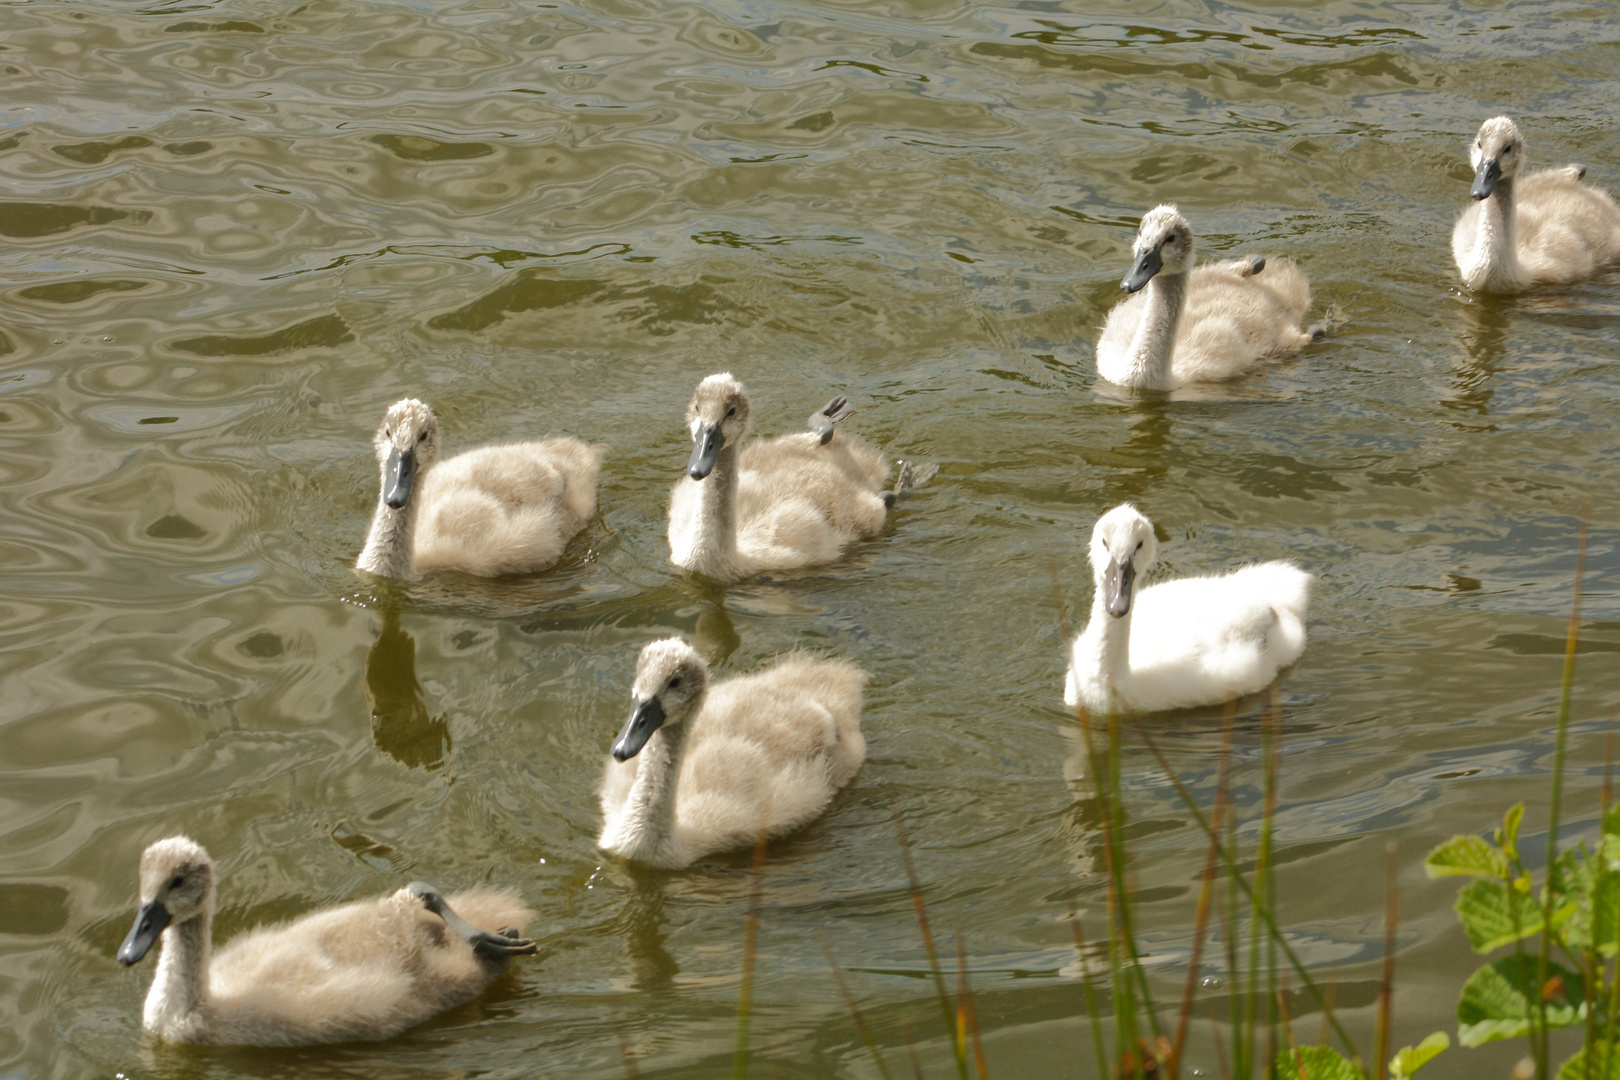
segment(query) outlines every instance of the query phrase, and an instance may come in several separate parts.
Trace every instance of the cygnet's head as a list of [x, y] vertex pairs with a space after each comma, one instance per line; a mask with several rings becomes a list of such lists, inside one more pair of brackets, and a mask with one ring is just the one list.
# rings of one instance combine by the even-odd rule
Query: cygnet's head
[[1174, 276], [1191, 272], [1196, 260], [1192, 231], [1190, 225], [1174, 204], [1163, 204], [1150, 211], [1142, 218], [1133, 248], [1135, 259], [1132, 268], [1120, 285], [1126, 292], [1137, 292], [1161, 271]]
[[712, 470], [719, 451], [726, 445], [734, 445], [744, 437], [748, 428], [750, 404], [744, 385], [727, 371], [706, 377], [698, 386], [687, 410], [687, 421], [695, 444], [687, 471], [693, 480], [703, 480]]
[[1131, 609], [1136, 576], [1148, 569], [1156, 558], [1157, 543], [1151, 521], [1128, 503], [1114, 508], [1101, 517], [1094, 527], [1089, 554], [1097, 589], [1101, 591], [1108, 613], [1117, 618], [1125, 616]]
[[1524, 155], [1524, 140], [1515, 123], [1504, 115], [1488, 120], [1482, 125], [1470, 149], [1470, 161], [1476, 173], [1470, 195], [1478, 201], [1489, 197], [1500, 180], [1513, 178], [1522, 166]]
[[176, 836], [152, 844], [142, 853], [139, 875], [139, 907], [136, 922], [116, 954], [119, 962], [125, 966], [133, 965], [144, 956], [167, 926], [184, 922], [211, 910], [214, 881], [213, 865], [206, 850], [188, 837]]
[[428, 468], [436, 461], [439, 450], [439, 428], [432, 410], [424, 403], [412, 397], [397, 402], [388, 409], [374, 439], [377, 458], [382, 468], [382, 496], [389, 508], [400, 509], [408, 503], [418, 473]]
[[671, 638], [654, 642], [644, 647], [639, 657], [632, 692], [633, 708], [630, 716], [614, 743], [611, 752], [616, 760], [622, 762], [634, 757], [659, 727], [684, 721], [696, 707], [706, 690], [708, 678], [707, 666], [699, 654], [681, 639]]

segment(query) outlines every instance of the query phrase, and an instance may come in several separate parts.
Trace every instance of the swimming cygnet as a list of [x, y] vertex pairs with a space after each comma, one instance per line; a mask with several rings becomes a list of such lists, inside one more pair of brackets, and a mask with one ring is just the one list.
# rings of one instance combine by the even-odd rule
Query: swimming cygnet
[[1523, 137], [1512, 120], [1500, 115], [1483, 123], [1469, 151], [1475, 174], [1471, 194], [1475, 202], [1465, 209], [1453, 230], [1453, 254], [1465, 285], [1474, 290], [1511, 293], [1539, 283], [1568, 283], [1591, 276], [1601, 268], [1620, 261], [1620, 208], [1606, 191], [1580, 183], [1586, 167], [1576, 164], [1520, 176], [1525, 160]]
[[672, 494], [668, 532], [672, 563], [719, 580], [736, 580], [764, 570], [803, 567], [833, 562], [849, 542], [874, 536], [883, 529], [889, 509], [936, 473], [937, 466], [917, 467], [902, 461], [894, 487], [885, 490], [888, 469], [881, 455], [858, 436], [834, 433], [834, 427], [853, 411], [840, 396], [810, 418], [810, 431], [753, 443], [739, 453], [739, 445], [749, 429], [750, 402], [743, 384], [727, 372], [709, 376], [699, 384], [686, 412], [695, 446], [684, 478], [677, 482]]
[[664, 868], [680, 869], [711, 853], [754, 844], [760, 832], [775, 836], [797, 829], [822, 813], [835, 793], [855, 776], [866, 755], [859, 714], [866, 675], [851, 663], [791, 654], [759, 673], [724, 680], [709, 688], [706, 663], [686, 642], [673, 638], [648, 644], [640, 653], [632, 692], [633, 710], [612, 748], [599, 796], [605, 821], [597, 844], [611, 853]]
[[1150, 712], [1215, 704], [1262, 689], [1302, 655], [1306, 644], [1306, 614], [1313, 577], [1290, 562], [1276, 561], [1249, 566], [1224, 575], [1184, 578], [1136, 590], [1134, 581], [1154, 563], [1157, 545], [1151, 522], [1128, 503], [1103, 514], [1094, 527], [1090, 548], [1095, 590], [1089, 622], [1074, 641], [1065, 687], [1065, 703], [1098, 712]]
[[1168, 391], [1189, 383], [1229, 380], [1247, 373], [1266, 357], [1294, 353], [1325, 334], [1324, 327], [1300, 328], [1311, 299], [1307, 276], [1290, 259], [1251, 257], [1195, 267], [1196, 256], [1191, 226], [1174, 205], [1164, 203], [1143, 216], [1133, 248], [1136, 259], [1121, 288], [1134, 294], [1111, 309], [1096, 347], [1098, 375], [1109, 382], [1129, 388]]
[[381, 471], [381, 492], [368, 537], [356, 566], [362, 570], [387, 577], [414, 579], [426, 570], [445, 569], [486, 576], [536, 571], [555, 564], [568, 541], [581, 530], [595, 511], [597, 478], [603, 450], [570, 437], [485, 446], [455, 456], [434, 467], [439, 455], [439, 425], [429, 406], [409, 397], [389, 407], [373, 441]]
[[143, 1009], [143, 1027], [167, 1041], [227, 1045], [292, 1045], [385, 1039], [474, 997], [504, 969], [511, 955], [534, 953], [537, 946], [519, 935], [532, 914], [511, 890], [476, 888], [445, 896], [417, 881], [391, 895], [310, 913], [289, 923], [258, 927], [234, 938], [210, 959], [215, 890], [214, 867], [206, 850], [188, 837], [178, 836], [152, 843], [140, 858], [139, 915], [116, 955], [125, 967], [137, 963], [161, 936], [163, 950]]

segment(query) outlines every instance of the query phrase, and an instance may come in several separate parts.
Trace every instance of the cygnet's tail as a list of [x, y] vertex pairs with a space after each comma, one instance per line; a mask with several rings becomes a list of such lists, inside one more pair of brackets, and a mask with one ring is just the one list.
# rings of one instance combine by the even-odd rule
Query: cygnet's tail
[[938, 473], [938, 464], [917, 465], [900, 459], [899, 463], [899, 472], [893, 490], [884, 493], [885, 504], [892, 508], [898, 501], [907, 497], [916, 489], [924, 485]]
[[818, 434], [820, 442], [824, 445], [832, 439], [835, 425], [848, 418], [855, 411], [844, 396], [836, 396], [819, 411], [810, 417], [808, 423], [812, 431]]

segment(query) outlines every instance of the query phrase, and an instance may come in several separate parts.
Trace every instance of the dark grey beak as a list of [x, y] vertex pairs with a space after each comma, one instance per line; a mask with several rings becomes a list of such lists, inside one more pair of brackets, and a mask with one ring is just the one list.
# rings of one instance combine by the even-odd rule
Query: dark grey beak
[[1161, 245], [1156, 245], [1139, 256], [1132, 268], [1120, 285], [1125, 291], [1133, 293], [1144, 287], [1162, 268], [1160, 249]]
[[154, 900], [140, 908], [135, 924], [118, 950], [117, 959], [124, 966], [131, 966], [141, 960], [171, 921], [170, 913], [162, 903]]
[[1476, 200], [1481, 200], [1490, 196], [1501, 176], [1500, 158], [1485, 162], [1476, 172], [1475, 177], [1471, 190], [1471, 196]]
[[406, 505], [412, 490], [416, 468], [416, 461], [413, 448], [402, 451], [395, 449], [390, 453], [386, 467], [384, 490], [384, 499], [389, 508], [398, 509]]
[[615, 760], [622, 762], [634, 757], [644, 746], [653, 733], [665, 722], [666, 715], [660, 700], [655, 696], [638, 703], [612, 747], [611, 753]]
[[1111, 559], [1104, 580], [1106, 611], [1115, 618], [1123, 617], [1130, 611], [1132, 600], [1132, 592], [1135, 574], [1134, 562], [1129, 560], [1123, 566], [1116, 559]]
[[711, 472], [724, 441], [720, 429], [719, 423], [701, 429], [688, 465], [688, 475], [695, 480], [702, 480]]

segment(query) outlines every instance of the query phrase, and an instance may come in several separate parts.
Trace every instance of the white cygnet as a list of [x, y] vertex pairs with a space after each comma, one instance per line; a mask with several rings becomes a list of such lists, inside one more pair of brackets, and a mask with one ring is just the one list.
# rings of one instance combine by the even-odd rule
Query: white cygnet
[[167, 1041], [227, 1045], [294, 1045], [385, 1039], [474, 997], [506, 967], [509, 956], [536, 952], [535, 944], [519, 936], [532, 914], [510, 890], [479, 888], [444, 896], [420, 881], [387, 896], [314, 912], [287, 923], [259, 927], [237, 936], [211, 957], [211, 927], [215, 898], [215, 871], [207, 850], [188, 837], [177, 836], [151, 844], [140, 858], [139, 913], [117, 956], [121, 965], [132, 966], [161, 938], [162, 951], [143, 1011], [142, 1027]]
[[1302, 655], [1306, 644], [1306, 615], [1313, 577], [1290, 562], [1276, 561], [1249, 566], [1224, 575], [1184, 578], [1136, 590], [1135, 580], [1155, 562], [1157, 544], [1151, 522], [1128, 503], [1103, 514], [1094, 527], [1089, 552], [1096, 587], [1089, 622], [1074, 641], [1065, 686], [1065, 703], [1100, 713], [1151, 712], [1216, 704], [1263, 689]]
[[1290, 259], [1250, 257], [1197, 266], [1192, 229], [1175, 205], [1163, 204], [1143, 216], [1133, 248], [1136, 261], [1121, 287], [1134, 294], [1111, 309], [1096, 347], [1098, 375], [1109, 382], [1132, 389], [1171, 391], [1189, 383], [1229, 380], [1248, 373], [1265, 358], [1297, 352], [1326, 333], [1320, 325], [1305, 330], [1301, 325], [1312, 300], [1306, 275]]
[[680, 869], [711, 853], [754, 844], [761, 833], [773, 836], [796, 830], [822, 813], [838, 789], [849, 783], [865, 759], [865, 741], [860, 729], [861, 697], [866, 675], [851, 663], [792, 654], [756, 674], [723, 680], [709, 687], [706, 663], [686, 642], [673, 638], [650, 643], [640, 653], [632, 692], [633, 710], [613, 746], [599, 793], [604, 820], [598, 846], [618, 856], [664, 868]]
[[483, 576], [532, 572], [550, 567], [595, 512], [597, 479], [603, 449], [569, 437], [487, 446], [465, 452], [438, 464], [439, 428], [431, 408], [417, 399], [403, 399], [389, 408], [373, 440], [381, 472], [381, 492], [367, 539], [356, 567], [386, 577], [414, 579], [424, 572], [443, 568]]
[[686, 473], [672, 491], [668, 534], [673, 564], [727, 582], [766, 570], [812, 566], [836, 561], [846, 544], [881, 533], [891, 507], [935, 474], [936, 466], [917, 468], [903, 461], [894, 487], [886, 490], [888, 468], [879, 452], [857, 436], [834, 433], [834, 427], [853, 411], [840, 396], [810, 418], [810, 431], [739, 447], [749, 428], [750, 401], [743, 384], [727, 372], [703, 379], [688, 406], [687, 419], [695, 445]]
[[1475, 202], [1466, 208], [1453, 229], [1453, 254], [1464, 283], [1473, 290], [1507, 293], [1544, 283], [1568, 283], [1590, 277], [1604, 267], [1620, 262], [1620, 208], [1606, 191], [1580, 183], [1586, 168], [1576, 164], [1522, 175], [1525, 159], [1523, 138], [1513, 120], [1501, 115], [1483, 123], [1469, 151], [1475, 174], [1471, 194]]

